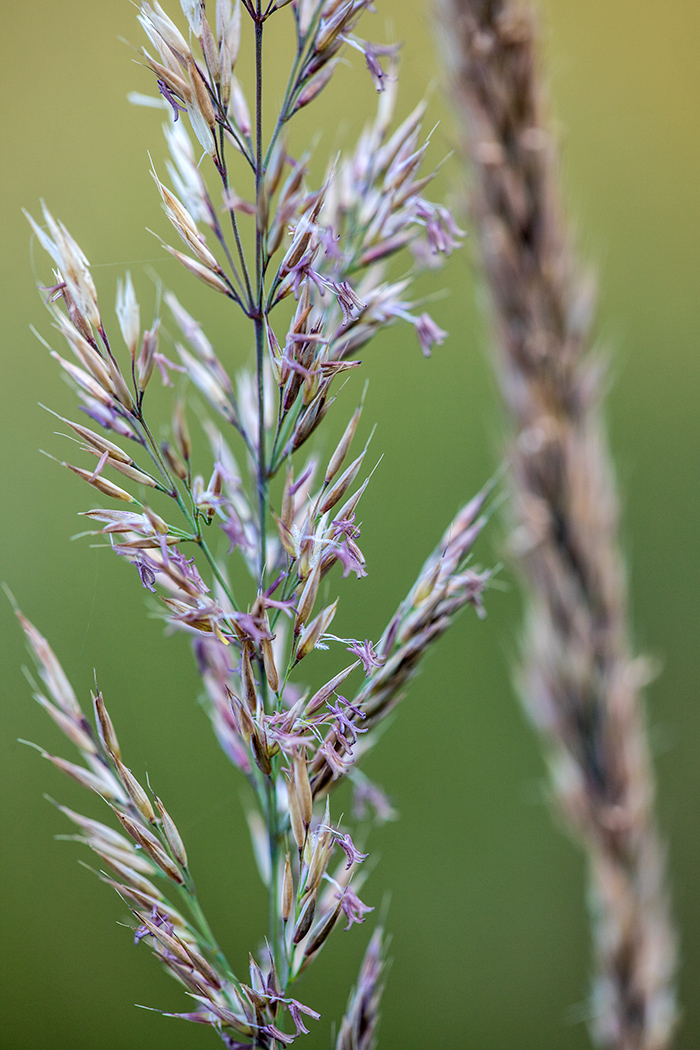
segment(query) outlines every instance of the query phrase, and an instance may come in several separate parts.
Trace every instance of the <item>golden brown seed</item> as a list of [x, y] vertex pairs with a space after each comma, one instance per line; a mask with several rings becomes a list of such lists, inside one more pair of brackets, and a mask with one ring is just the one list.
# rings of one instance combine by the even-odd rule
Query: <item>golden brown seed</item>
[[286, 924], [291, 913], [294, 901], [294, 893], [293, 878], [290, 857], [288, 852], [285, 857], [285, 863], [283, 879], [281, 911], [283, 920]]
[[243, 698], [251, 715], [255, 717], [257, 711], [258, 701], [255, 682], [249, 649], [244, 648], [242, 653], [241, 668], [241, 681], [243, 692]]
[[215, 124], [215, 115], [210, 96], [204, 81], [196, 66], [193, 59], [190, 58], [188, 64], [188, 71], [190, 82], [194, 90], [194, 94], [197, 107], [200, 111], [204, 119], [212, 129]]
[[127, 865], [122, 864], [117, 861], [105, 855], [101, 854], [99, 850], [94, 851], [101, 856], [120, 877], [125, 883], [145, 896], [150, 897], [154, 900], [159, 901], [163, 899], [161, 894], [154, 884]]
[[60, 464], [67, 468], [104, 494], [111, 497], [125, 502], [132, 503], [136, 502], [135, 498], [127, 492], [115, 484], [99, 475], [95, 476], [94, 473], [74, 466], [64, 461]]
[[292, 491], [294, 482], [294, 476], [292, 466], [290, 462], [287, 467], [286, 477], [282, 503], [281, 520], [287, 530], [291, 530], [294, 518], [294, 496]]
[[334, 603], [322, 610], [314, 620], [304, 628], [299, 638], [299, 643], [296, 653], [297, 663], [313, 650], [321, 637], [327, 630], [336, 613], [339, 598]]
[[356, 409], [356, 410], [348, 424], [344, 433], [330, 460], [324, 479], [326, 485], [330, 483], [340, 469], [352, 442], [362, 411], [362, 405]]
[[306, 835], [307, 829], [303, 819], [298, 795], [295, 784], [293, 771], [292, 777], [288, 785], [288, 792], [290, 823], [293, 837], [299, 851], [303, 850], [306, 839]]
[[321, 576], [320, 558], [311, 571], [300, 596], [295, 623], [295, 634], [299, 634], [300, 630], [306, 622], [313, 609], [317, 595]]
[[177, 828], [172, 819], [163, 805], [160, 799], [156, 797], [155, 802], [163, 824], [163, 828], [168, 842], [178, 863], [181, 867], [186, 868], [188, 863], [185, 847]]
[[188, 256], [169, 245], [163, 244], [164, 249], [179, 261], [192, 273], [210, 287], [229, 297], [230, 291], [228, 285], [222, 280], [208, 267], [199, 261]]
[[298, 920], [295, 927], [292, 940], [294, 944], [300, 943], [309, 931], [312, 923], [315, 911], [317, 894], [315, 889], [305, 902]]
[[176, 452], [168, 442], [163, 442], [161, 449], [164, 457], [170, 470], [181, 480], [186, 480], [187, 476], [187, 469], [182, 461], [179, 457]]
[[313, 802], [308, 773], [308, 769], [305, 755], [303, 751], [299, 751], [294, 755], [293, 760], [294, 782], [298, 798], [300, 811], [303, 821], [307, 827], [310, 825], [312, 817]]
[[324, 704], [355, 668], [359, 666], [359, 661], [355, 661], [319, 689], [311, 698], [305, 706], [305, 716], [309, 717], [317, 711]]
[[258, 726], [254, 726], [250, 744], [254, 759], [258, 767], [265, 776], [270, 776], [272, 769], [267, 743], [263, 734]]
[[366, 452], [364, 451], [344, 472], [338, 480], [325, 494], [321, 500], [318, 509], [318, 513], [322, 514], [334, 507], [344, 495], [355, 479], [360, 468]]
[[134, 841], [140, 846], [145, 849], [161, 849], [160, 844], [157, 838], [152, 834], [148, 828], [130, 816], [113, 807], [115, 815], [123, 827]]
[[304, 954], [307, 958], [315, 953], [323, 944], [331, 932], [340, 914], [341, 906], [340, 900], [335, 908], [330, 910], [321, 918], [312, 931], [307, 944], [304, 950]]
[[110, 459], [117, 460], [129, 465], [133, 464], [133, 460], [118, 446], [101, 435], [97, 434], [88, 428], [59, 416], [59, 418], [64, 422], [77, 434], [85, 441], [96, 449], [101, 453], [105, 451], [109, 452]]
[[106, 709], [101, 692], [96, 696], [92, 694], [94, 707], [99, 734], [102, 742], [106, 750], [115, 758], [121, 758], [121, 753], [115, 730], [111, 719]]
[[150, 823], [155, 823], [155, 813], [146, 792], [128, 768], [124, 765], [119, 757], [115, 755], [115, 763], [117, 768], [118, 776], [132, 801], [143, 817]]
[[274, 658], [273, 648], [270, 639], [263, 639], [260, 646], [262, 654], [264, 667], [266, 676], [270, 689], [276, 694], [279, 690], [279, 677]]
[[184, 946], [179, 939], [166, 933], [162, 927], [156, 925], [149, 917], [136, 911], [136, 916], [141, 924], [145, 926], [153, 936], [153, 937], [182, 962], [187, 964], [190, 960]]
[[209, 71], [214, 81], [218, 84], [220, 81], [220, 72], [219, 55], [215, 37], [204, 13], [202, 13], [202, 32], [201, 43], [203, 51]]

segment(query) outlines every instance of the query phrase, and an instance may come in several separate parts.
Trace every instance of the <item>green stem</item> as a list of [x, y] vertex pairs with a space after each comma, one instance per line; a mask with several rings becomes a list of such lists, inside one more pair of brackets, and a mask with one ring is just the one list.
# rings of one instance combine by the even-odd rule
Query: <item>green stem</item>
[[263, 304], [264, 296], [263, 251], [265, 236], [262, 218], [264, 213], [265, 175], [262, 147], [262, 74], [263, 20], [260, 0], [257, 0], [257, 16], [255, 28], [256, 82], [256, 162], [255, 183], [256, 205], [256, 288], [257, 298], [255, 316], [256, 361], [258, 396], [258, 437], [257, 478], [260, 536], [260, 559], [259, 566], [260, 588], [264, 589], [266, 565], [266, 529], [268, 506], [268, 481], [266, 469], [264, 379], [263, 367], [264, 359], [264, 317]]
[[275, 960], [275, 964], [279, 971], [279, 966], [284, 958], [284, 950], [281, 941], [284, 933], [280, 930], [280, 902], [281, 898], [279, 880], [279, 834], [276, 791], [274, 781], [271, 776], [266, 778], [266, 792], [268, 835], [270, 862], [270, 879], [268, 909], [269, 941]]
[[240, 990], [240, 985], [224, 953], [219, 945], [197, 897], [195, 888], [189, 872], [185, 870], [186, 883], [180, 889], [183, 897], [195, 923], [207, 947], [214, 957], [219, 966], [236, 987]]
[[159, 448], [141, 412], [137, 418], [147, 440], [148, 451], [170, 488], [169, 494], [175, 499], [192, 532], [192, 539], [197, 543], [207, 560], [214, 575], [232, 604], [234, 608], [238, 608], [232, 588], [223, 576], [217, 563], [206, 542], [202, 536], [199, 522], [183, 499], [181, 494], [164, 461]]
[[[266, 546], [266, 532], [269, 500], [266, 461], [265, 401], [264, 394], [264, 251], [267, 230], [262, 218], [267, 212], [265, 206], [265, 164], [263, 159], [262, 95], [263, 31], [262, 0], [256, 0], [257, 16], [255, 23], [256, 86], [256, 278], [257, 308], [255, 314], [256, 358], [258, 395], [258, 441], [257, 474], [260, 536], [259, 587], [264, 590], [267, 557]], [[283, 933], [280, 920], [280, 890], [279, 879], [280, 833], [278, 821], [275, 762], [270, 776], [265, 778], [266, 809], [270, 865], [270, 881], [268, 903], [268, 937], [276, 967], [282, 966], [284, 959]], [[260, 673], [263, 691], [267, 694], [267, 681], [262, 667]]]
[[[254, 305], [252, 289], [247, 265], [234, 210], [229, 207], [230, 220], [245, 284], [248, 312], [252, 313]], [[225, 148], [224, 129], [220, 127], [219, 170], [225, 191], [229, 192], [229, 183], [227, 167], [225, 159]]]

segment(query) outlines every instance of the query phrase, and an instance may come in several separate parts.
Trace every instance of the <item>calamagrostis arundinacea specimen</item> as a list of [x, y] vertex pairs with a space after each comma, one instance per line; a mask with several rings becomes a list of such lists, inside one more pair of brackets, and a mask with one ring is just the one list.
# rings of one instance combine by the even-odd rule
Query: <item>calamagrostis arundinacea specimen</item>
[[530, 7], [515, 0], [438, 0], [451, 67], [451, 86], [473, 176], [471, 207], [492, 302], [498, 376], [514, 433], [510, 453], [517, 530], [513, 539], [525, 580], [528, 608], [522, 690], [527, 707], [548, 748], [556, 794], [588, 857], [596, 955], [592, 1007], [595, 1040], [617, 1050], [662, 1050], [670, 1045], [675, 1019], [673, 983], [675, 952], [664, 879], [664, 856], [658, 840], [653, 813], [654, 790], [640, 692], [644, 667], [630, 655], [624, 570], [617, 539], [618, 508], [600, 408], [603, 373], [600, 360], [590, 351], [591, 289], [578, 271], [560, 201], [555, 147], [546, 113], [536, 22]]
[[[366, 576], [357, 509], [367, 485], [367, 445], [348, 462], [363, 404], [354, 411], [338, 444], [322, 468], [307, 442], [332, 408], [339, 378], [360, 366], [356, 355], [381, 329], [403, 320], [413, 327], [425, 355], [447, 334], [407, 296], [415, 271], [456, 248], [461, 235], [447, 210], [427, 200], [420, 106], [392, 131], [397, 85], [395, 47], [371, 44], [355, 31], [371, 0], [218, 0], [216, 6], [181, 0], [187, 27], [180, 28], [158, 4], [143, 1], [137, 16], [150, 41], [142, 53], [159, 93], [148, 103], [165, 110], [170, 189], [152, 166], [156, 193], [185, 250], [162, 246], [214, 296], [222, 297], [249, 322], [255, 367], [236, 374], [178, 298], [163, 290], [153, 322], [144, 331], [136, 293], [129, 274], [116, 287], [117, 336], [105, 320], [86, 256], [63, 224], [44, 205], [42, 222], [29, 218], [35, 235], [54, 263], [53, 277], [42, 290], [68, 357], [48, 347], [80, 401], [81, 421], [60, 416], [84, 460], [62, 464], [113, 504], [84, 511], [96, 537], [135, 570], [133, 579], [156, 597], [168, 626], [190, 636], [216, 736], [227, 756], [249, 783], [256, 805], [249, 815], [255, 855], [269, 899], [269, 923], [264, 947], [251, 956], [247, 975], [235, 972], [198, 900], [188, 851], [169, 809], [129, 767], [101, 693], [93, 695], [94, 722], [87, 718], [46, 639], [18, 612], [42, 679], [34, 695], [79, 752], [79, 762], [41, 754], [105, 802], [115, 820], [111, 826], [60, 806], [97, 858], [99, 873], [130, 909], [137, 943], [145, 942], [190, 995], [189, 1010], [173, 1015], [211, 1028], [230, 1047], [269, 1050], [292, 1043], [319, 1014], [292, 996], [292, 986], [318, 955], [336, 925], [362, 923], [373, 909], [360, 899], [367, 855], [353, 842], [354, 828], [330, 817], [330, 790], [345, 779], [353, 780], [360, 807], [385, 821], [392, 811], [381, 791], [358, 772], [357, 763], [428, 649], [467, 604], [480, 611], [487, 575], [468, 566], [471, 548], [484, 523], [482, 493], [460, 510], [377, 643], [330, 634], [338, 603], [324, 597], [334, 574]], [[333, 160], [320, 187], [308, 184], [307, 155], [293, 155], [286, 136], [289, 122], [324, 90], [348, 49], [361, 52], [379, 99], [377, 114], [352, 153]], [[383, 967], [380, 931], [371, 942], [336, 1045], [343, 1050], [368, 1050], [374, 1043]], [[273, 129], [263, 127], [263, 36], [269, 18], [286, 19], [297, 44], [286, 92]], [[308, 688], [298, 674], [313, 676], [313, 652], [338, 645], [343, 658], [331, 679]], [[150, 419], [150, 384], [159, 373], [165, 386], [177, 384], [170, 424]], [[251, 105], [234, 71], [241, 46], [255, 54]], [[208, 445], [194, 451], [186, 403], [193, 393], [199, 397], [197, 416]], [[231, 558], [248, 569], [248, 591], [232, 587]]]

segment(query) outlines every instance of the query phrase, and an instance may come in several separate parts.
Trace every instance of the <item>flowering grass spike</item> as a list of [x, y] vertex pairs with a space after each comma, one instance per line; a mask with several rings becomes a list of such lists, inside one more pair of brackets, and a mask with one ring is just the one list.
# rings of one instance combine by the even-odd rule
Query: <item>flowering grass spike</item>
[[[84, 510], [96, 537], [133, 568], [141, 586], [159, 599], [167, 625], [190, 636], [213, 727], [223, 751], [251, 786], [258, 810], [249, 814], [254, 852], [269, 899], [269, 927], [245, 974], [235, 973], [199, 903], [189, 853], [168, 807], [128, 765], [101, 693], [93, 694], [93, 721], [86, 716], [44, 637], [18, 612], [39, 669], [36, 698], [79, 751], [78, 763], [40, 753], [104, 801], [115, 821], [109, 826], [59, 806], [97, 858], [97, 871], [131, 910], [136, 945], [147, 944], [190, 995], [189, 1009], [171, 1015], [208, 1026], [230, 1047], [274, 1050], [307, 1033], [318, 1013], [290, 993], [338, 924], [362, 925], [377, 907], [361, 900], [368, 856], [351, 825], [331, 816], [332, 789], [347, 777], [356, 787], [356, 813], [374, 812], [377, 824], [394, 816], [385, 796], [357, 767], [427, 651], [466, 604], [481, 612], [488, 575], [469, 567], [471, 549], [484, 524], [487, 490], [460, 510], [379, 640], [340, 638], [331, 633], [339, 598], [325, 604], [323, 582], [338, 564], [337, 580], [368, 575], [357, 508], [369, 482], [368, 445], [353, 450], [363, 404], [354, 411], [338, 444], [325, 464], [305, 448], [333, 406], [340, 378], [361, 365], [356, 356], [384, 327], [408, 321], [425, 355], [447, 335], [409, 294], [413, 276], [458, 248], [462, 233], [446, 209], [423, 198], [433, 173], [423, 170], [427, 143], [421, 136], [422, 104], [392, 131], [397, 85], [396, 46], [371, 43], [356, 34], [370, 0], [220, 0], [214, 5], [182, 0], [185, 24], [178, 25], [159, 4], [140, 3], [138, 19], [149, 40], [142, 53], [166, 118], [167, 165], [150, 164], [152, 179], [176, 241], [162, 240], [164, 249], [211, 292], [228, 300], [249, 322], [256, 364], [235, 374], [186, 307], [168, 290], [160, 298], [176, 333], [168, 342], [159, 312], [147, 328], [128, 272], [116, 285], [116, 334], [100, 307], [88, 260], [64, 226], [42, 205], [43, 221], [28, 220], [55, 267], [50, 287], [43, 289], [56, 331], [68, 343], [68, 357], [50, 349], [80, 401], [81, 421], [59, 416], [76, 441], [81, 463], [62, 463], [97, 493], [117, 502]], [[308, 155], [292, 156], [286, 139], [288, 124], [327, 87], [347, 50], [361, 51], [378, 98], [377, 113], [352, 152], [329, 163], [321, 186], [309, 185]], [[373, 1046], [384, 970], [381, 929], [375, 930], [336, 1042], [344, 1050]], [[296, 50], [282, 105], [272, 130], [263, 127], [263, 36], [272, 17], [287, 19], [296, 36]], [[149, 388], [156, 374], [174, 393], [169, 428], [150, 425]], [[194, 450], [183, 388], [196, 391], [210, 411], [203, 424], [209, 448]], [[341, 656], [334, 676], [311, 690], [314, 651], [330, 647]], [[249, 45], [255, 54], [255, 85], [249, 93], [236, 75], [238, 52]], [[247, 567], [248, 588], [232, 585], [234, 563]], [[401, 278], [392, 277], [391, 261], [400, 252], [408, 259]]]

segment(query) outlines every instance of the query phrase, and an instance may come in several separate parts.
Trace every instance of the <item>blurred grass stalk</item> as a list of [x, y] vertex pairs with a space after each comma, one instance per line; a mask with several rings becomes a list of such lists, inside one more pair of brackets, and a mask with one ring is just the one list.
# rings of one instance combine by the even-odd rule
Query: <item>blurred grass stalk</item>
[[616, 1050], [663, 1050], [671, 1044], [676, 1020], [674, 989], [676, 954], [665, 879], [665, 859], [654, 822], [654, 787], [641, 695], [646, 673], [643, 661], [631, 654], [624, 566], [618, 543], [618, 503], [600, 406], [606, 373], [590, 342], [594, 297], [574, 255], [560, 199], [556, 148], [548, 119], [536, 18], [530, 6], [515, 0], [438, 0], [451, 86], [465, 152], [472, 172], [471, 209], [492, 304], [496, 368], [511, 427], [510, 460], [516, 526], [512, 544], [521, 569], [527, 607], [521, 693], [548, 753], [555, 793], [570, 827], [587, 854], [595, 950], [591, 1019], [595, 1042]]

